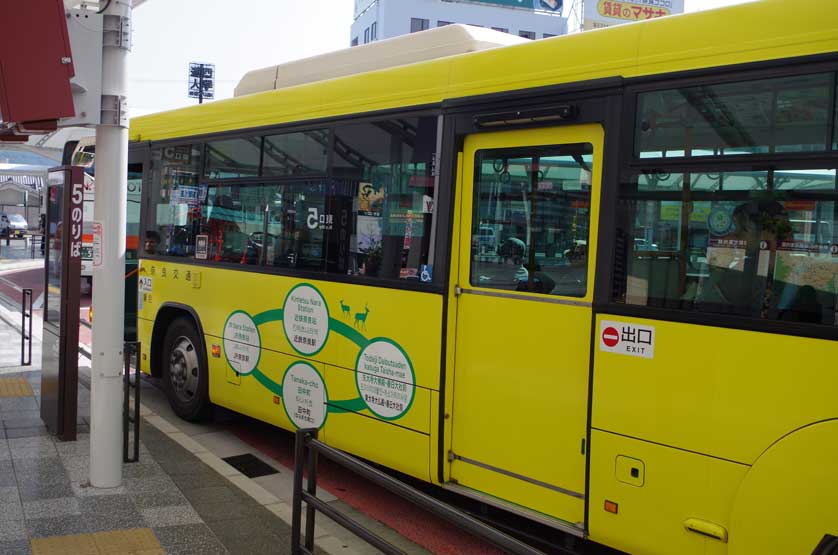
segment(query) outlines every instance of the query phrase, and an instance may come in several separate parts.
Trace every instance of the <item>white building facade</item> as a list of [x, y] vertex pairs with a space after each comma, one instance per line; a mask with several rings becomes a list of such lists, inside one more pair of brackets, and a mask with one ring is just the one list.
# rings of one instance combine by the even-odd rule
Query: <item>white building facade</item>
[[351, 45], [355, 46], [401, 35], [456, 23], [472, 25], [489, 28], [534, 40], [565, 34], [567, 29], [567, 20], [562, 15], [562, 0], [355, 0], [355, 18], [351, 28]]

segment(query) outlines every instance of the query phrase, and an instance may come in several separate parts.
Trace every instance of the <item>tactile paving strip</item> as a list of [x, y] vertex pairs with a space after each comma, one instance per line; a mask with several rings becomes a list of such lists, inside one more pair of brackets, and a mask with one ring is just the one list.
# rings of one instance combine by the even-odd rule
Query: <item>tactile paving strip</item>
[[32, 555], [160, 555], [164, 555], [164, 550], [150, 528], [122, 530], [67, 536], [55, 536], [31, 540]]
[[19, 377], [9, 377], [7, 378], [0, 378], [0, 397], [20, 397], [33, 396], [34, 394], [31, 386], [25, 378]]

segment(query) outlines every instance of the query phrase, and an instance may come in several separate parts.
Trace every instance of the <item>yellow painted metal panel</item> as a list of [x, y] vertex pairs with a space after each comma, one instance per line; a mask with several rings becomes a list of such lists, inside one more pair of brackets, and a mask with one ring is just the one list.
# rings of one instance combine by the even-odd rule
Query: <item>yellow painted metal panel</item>
[[[445, 355], [446, 359], [446, 369], [444, 389], [445, 398], [443, 417], [445, 421], [443, 432], [443, 452], [447, 453], [451, 448], [454, 389], [457, 318], [457, 298], [456, 294], [457, 282], [456, 278], [449, 281], [446, 338], [447, 346]], [[459, 275], [460, 243], [458, 239], [458, 231], [461, 227], [462, 194], [456, 194], [454, 202], [452, 230], [455, 230], [451, 241], [450, 272], [451, 277]], [[455, 191], [462, 191], [463, 165], [463, 152], [458, 152], [457, 157], [457, 166], [455, 182]], [[450, 478], [450, 465], [444, 463], [442, 481], [447, 482]], [[438, 480], [437, 470], [432, 470], [432, 475]], [[435, 464], [439, 464], [439, 460]]]
[[[451, 463], [450, 476], [460, 484], [574, 524], [584, 521], [585, 455], [581, 447], [586, 436], [591, 307], [543, 302], [561, 297], [506, 291], [507, 297], [463, 294], [456, 298], [456, 350], [454, 370], [451, 450], [461, 459]], [[490, 294], [497, 291], [469, 283], [475, 155], [480, 149], [583, 143], [593, 144], [593, 173], [591, 178], [590, 249], [595, 253], [604, 133], [599, 124], [567, 127], [493, 133], [466, 137], [462, 162], [461, 213], [459, 227], [460, 262], [457, 281], [459, 286]], [[592, 287], [588, 287], [584, 297], [564, 300], [584, 304], [592, 299]], [[595, 257], [588, 258], [588, 282], [593, 283]], [[480, 465], [488, 465], [498, 470], [488, 470]], [[543, 433], [549, 428], [549, 440]]]
[[820, 420], [838, 417], [834, 392], [838, 390], [838, 373], [834, 372], [834, 362], [838, 356], [838, 344], [831, 341], [679, 323], [604, 315], [598, 315], [598, 321], [605, 320], [639, 323], [655, 327], [654, 359], [634, 357], [595, 350], [593, 427], [748, 464], [753, 463], [774, 441], [795, 429]]
[[[351, 401], [359, 396], [356, 384], [354, 371], [332, 366], [326, 366], [326, 375], [329, 386], [330, 403], [332, 407], [329, 411], [336, 411], [345, 405], [342, 401]], [[430, 408], [431, 390], [417, 386], [414, 393], [413, 404], [407, 414], [398, 420], [398, 425], [416, 431], [426, 434], [430, 434]], [[348, 404], [352, 411], [369, 416], [375, 416], [367, 408], [359, 409]]]
[[[177, 302], [194, 308], [207, 335], [221, 337], [228, 318], [234, 311], [242, 311], [261, 322], [258, 326], [262, 347], [284, 353], [295, 354], [295, 350], [288, 341], [284, 331], [281, 311], [289, 291], [300, 284], [309, 283], [318, 290], [327, 302], [330, 319], [330, 332], [322, 350], [306, 358], [354, 370], [362, 346], [372, 339], [381, 337], [396, 341], [407, 354], [415, 372], [416, 384], [429, 389], [439, 389], [439, 366], [441, 342], [440, 328], [442, 296], [434, 294], [322, 281], [308, 281], [290, 277], [246, 272], [181, 263], [141, 261], [141, 276], [150, 278], [152, 290], [139, 313], [140, 318], [153, 321], [160, 306], [166, 302]], [[185, 276], [200, 271], [202, 284], [197, 289]], [[369, 311], [363, 322], [357, 319], [368, 307]]]
[[[210, 394], [212, 402], [290, 430], [308, 422], [308, 417], [322, 426], [324, 440], [337, 436], [333, 430], [337, 425], [350, 451], [428, 480], [431, 391], [439, 388], [441, 295], [330, 282], [304, 281], [288, 277], [172, 262], [141, 261], [144, 301], [140, 309], [139, 332], [142, 343], [151, 344], [152, 323], [165, 303], [176, 303], [193, 308], [202, 324], [208, 351]], [[391, 439], [392, 453], [379, 459], [365, 447], [368, 440], [364, 435], [374, 429], [379, 436]], [[313, 341], [310, 351], [305, 343], [291, 343], [304, 336]], [[298, 370], [286, 378], [286, 373], [292, 366]], [[233, 366], [240, 374], [231, 380]], [[213, 346], [218, 346], [218, 356], [212, 356]], [[296, 332], [285, 328], [299, 324]], [[407, 438], [403, 446], [398, 438]]]
[[142, 355], [140, 361], [140, 370], [147, 374], [151, 374], [150, 359], [150, 348], [154, 322], [145, 318], [141, 318], [137, 317], [137, 328], [138, 340], [141, 344], [142, 348]]
[[[451, 465], [451, 477], [467, 476], [466, 480], [456, 482], [475, 491], [524, 508], [559, 520], [582, 531], [584, 523], [584, 500], [567, 494], [545, 488], [541, 485], [511, 477], [461, 461], [454, 461]], [[499, 429], [493, 444], [498, 449], [502, 449], [509, 441], [509, 436], [504, 435]], [[523, 449], [518, 453], [521, 458], [532, 455]], [[559, 465], [565, 462], [556, 460], [554, 464]]]
[[130, 138], [135, 141], [156, 140], [262, 126], [399, 107], [438, 103], [445, 99], [615, 76], [630, 77], [838, 51], [838, 18], [832, 0], [763, 0], [753, 3], [582, 33], [554, 39], [472, 53], [222, 101], [136, 118], [131, 121]]
[[[600, 431], [593, 430], [591, 440], [589, 533], [592, 540], [632, 553], [671, 555], [702, 555], [706, 553], [725, 553], [726, 544], [687, 529], [684, 524], [690, 519], [713, 525], [715, 529], [730, 531], [730, 511], [738, 486], [748, 470], [747, 466]], [[618, 460], [621, 456], [643, 461], [645, 469], [644, 482], [640, 487], [618, 479]], [[617, 514], [607, 512], [604, 507], [606, 500], [617, 504]]]
[[[232, 385], [226, 378], [226, 360], [222, 342], [211, 336], [205, 336], [209, 348], [212, 342], [222, 343], [222, 356], [218, 358], [209, 357], [210, 373], [210, 396], [214, 403], [288, 430], [293, 430], [297, 427], [291, 422], [285, 409], [282, 388], [283, 378], [288, 368], [297, 362], [304, 361], [313, 366], [321, 376], [326, 376], [325, 365], [312, 361], [306, 361], [298, 357], [266, 350], [262, 351], [259, 367], [266, 380], [243, 375], [240, 385]], [[332, 416], [330, 412], [325, 418], [324, 434]], [[327, 380], [327, 389], [331, 397], [330, 385]]]
[[337, 448], [342, 449], [369, 460], [395, 469], [422, 480], [430, 480], [428, 464], [431, 445], [429, 436], [354, 413], [347, 413], [331, 420], [328, 425], [327, 442]]
[[748, 555], [754, 553], [769, 555], [782, 555], [794, 553], [812, 553], [825, 534], [838, 535], [838, 519], [835, 514], [838, 494], [838, 419], [812, 425], [794, 432], [771, 447], [755, 464], [748, 474], [737, 495], [731, 523], [730, 555]]

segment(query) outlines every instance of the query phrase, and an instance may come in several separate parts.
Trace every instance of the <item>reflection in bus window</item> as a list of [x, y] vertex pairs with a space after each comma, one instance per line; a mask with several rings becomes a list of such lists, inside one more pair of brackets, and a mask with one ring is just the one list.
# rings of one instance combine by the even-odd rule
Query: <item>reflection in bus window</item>
[[828, 128], [833, 82], [831, 73], [721, 84], [707, 85], [643, 93], [638, 96], [638, 126], [636, 132], [636, 155], [641, 158], [701, 157], [796, 152], [823, 151], [829, 148]]
[[[338, 126], [334, 129], [270, 135], [263, 138], [226, 139], [201, 145], [169, 147], [152, 151], [154, 164], [150, 212], [144, 237], [147, 254], [187, 257], [214, 262], [265, 266], [355, 276], [419, 281], [423, 268], [429, 268], [435, 192], [434, 160], [438, 121], [436, 117], [406, 118]], [[206, 153], [206, 177], [201, 178], [201, 152]], [[231, 182], [227, 179], [257, 175], [257, 180]], [[428, 283], [433, 271], [425, 271]]]
[[586, 292], [591, 184], [593, 153], [592, 144], [581, 144], [477, 151], [475, 163], [474, 207], [472, 227], [471, 284], [475, 286], [566, 296], [584, 296]]
[[299, 176], [325, 173], [330, 139], [328, 129], [319, 129], [304, 132], [275, 135], [265, 137], [262, 166], [262, 174], [266, 176]]
[[838, 238], [835, 234], [835, 225], [838, 220], [838, 195], [835, 169], [808, 169], [735, 172], [662, 174], [649, 171], [622, 185], [618, 226], [618, 267], [626, 270], [615, 273], [617, 300], [627, 304], [746, 316], [755, 318], [829, 324], [836, 324], [836, 299], [838, 295]]
[[422, 268], [431, 263], [429, 257], [434, 208], [435, 181], [433, 167], [438, 122], [436, 117], [396, 119], [362, 124], [339, 126], [335, 131], [333, 168], [335, 194], [330, 203], [330, 212], [335, 218], [336, 231], [332, 248], [335, 258], [330, 264], [329, 271], [353, 275], [419, 281]]
[[262, 139], [258, 136], [245, 138], [211, 141], [206, 144], [206, 166], [205, 171], [208, 178], [233, 178], [259, 176], [259, 170]]

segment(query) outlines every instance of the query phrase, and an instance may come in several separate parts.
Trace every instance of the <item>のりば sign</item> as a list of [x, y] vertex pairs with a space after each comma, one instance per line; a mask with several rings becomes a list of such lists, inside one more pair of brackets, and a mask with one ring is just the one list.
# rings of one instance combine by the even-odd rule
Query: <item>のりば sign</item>
[[599, 347], [601, 351], [645, 358], [654, 358], [655, 334], [654, 326], [639, 325], [634, 323], [603, 320], [600, 324], [599, 333]]

